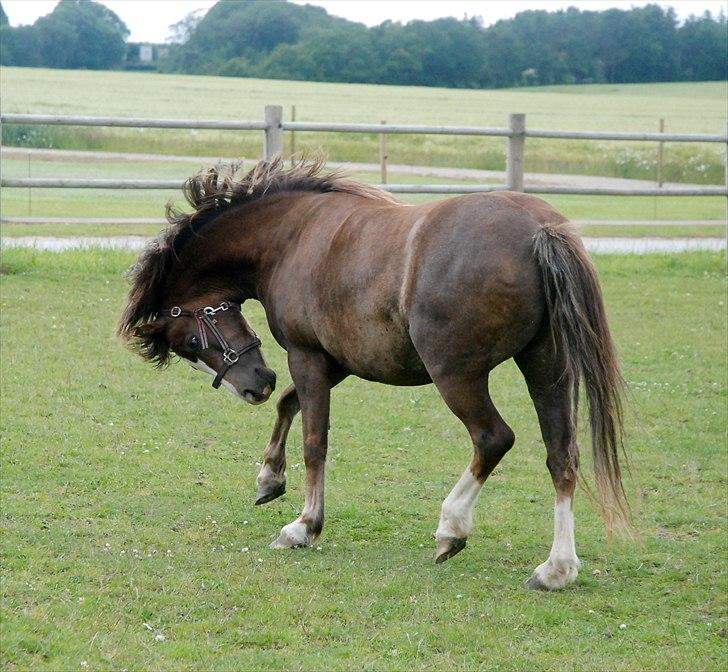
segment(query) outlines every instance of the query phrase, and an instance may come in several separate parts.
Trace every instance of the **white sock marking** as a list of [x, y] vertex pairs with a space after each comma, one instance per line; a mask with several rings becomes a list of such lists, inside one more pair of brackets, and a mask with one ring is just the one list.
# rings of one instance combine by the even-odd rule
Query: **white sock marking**
[[442, 504], [440, 521], [436, 534], [436, 539], [449, 538], [466, 538], [472, 529], [473, 519], [473, 508], [482, 485], [473, 475], [468, 467]]
[[306, 520], [315, 520], [321, 516], [323, 509], [324, 483], [324, 473], [322, 472], [316, 482], [312, 486], [307, 480], [304, 507], [302, 513], [296, 520], [282, 528], [278, 538], [270, 547], [275, 548], [287, 548], [298, 546], [311, 545], [318, 535], [309, 535]]
[[556, 502], [554, 509], [554, 539], [550, 555], [550, 559], [558, 561], [562, 559], [571, 560], [576, 558], [574, 531], [574, 520], [573, 511], [571, 505], [571, 498], [567, 498]]
[[554, 539], [548, 560], [537, 567], [535, 573], [543, 585], [550, 589], [557, 589], [562, 588], [575, 580], [580, 563], [575, 550], [574, 527], [574, 519], [571, 498], [568, 497], [557, 501], [554, 508]]
[[289, 548], [308, 545], [311, 541], [308, 537], [307, 528], [306, 524], [300, 520], [296, 520], [282, 528], [278, 538], [271, 544], [271, 548]]

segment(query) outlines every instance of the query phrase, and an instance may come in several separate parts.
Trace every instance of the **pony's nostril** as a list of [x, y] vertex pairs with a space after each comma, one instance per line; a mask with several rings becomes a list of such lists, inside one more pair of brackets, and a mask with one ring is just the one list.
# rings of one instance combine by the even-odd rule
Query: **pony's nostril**
[[256, 368], [255, 371], [258, 376], [267, 384], [270, 385], [272, 392], [275, 388], [276, 384], [276, 374], [272, 370], [264, 368]]

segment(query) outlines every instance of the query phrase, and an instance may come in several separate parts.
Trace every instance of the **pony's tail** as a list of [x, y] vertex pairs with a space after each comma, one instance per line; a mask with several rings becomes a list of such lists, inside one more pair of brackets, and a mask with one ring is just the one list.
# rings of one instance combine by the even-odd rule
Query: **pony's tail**
[[610, 535], [615, 528], [632, 535], [629, 519], [629, 507], [622, 484], [619, 453], [622, 446], [623, 424], [622, 397], [624, 385], [614, 344], [610, 334], [597, 273], [579, 237], [569, 223], [543, 224], [534, 236], [534, 254], [540, 268], [550, 322], [551, 336], [558, 351], [564, 353], [565, 373], [573, 383], [572, 403], [574, 427], [577, 419], [579, 382], [584, 381], [590, 419], [594, 470], [597, 489], [596, 498], [581, 478], [582, 486], [597, 505]]

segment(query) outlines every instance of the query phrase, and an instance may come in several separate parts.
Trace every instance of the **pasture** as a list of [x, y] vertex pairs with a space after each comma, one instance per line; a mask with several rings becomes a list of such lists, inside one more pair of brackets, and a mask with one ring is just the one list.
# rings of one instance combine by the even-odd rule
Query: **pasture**
[[[632, 85], [600, 85], [498, 90], [464, 90], [169, 75], [149, 73], [64, 71], [23, 68], [0, 68], [4, 112], [192, 118], [261, 119], [264, 104], [282, 104], [286, 119], [295, 104], [297, 121], [322, 121], [505, 126], [510, 112], [525, 112], [530, 128], [583, 130], [657, 131], [660, 117], [665, 119], [667, 132], [724, 133], [726, 121], [725, 100], [728, 93], [725, 82]], [[4, 126], [3, 144], [61, 148], [181, 154], [258, 157], [262, 141], [260, 133], [137, 129], [105, 129]], [[530, 139], [527, 146], [526, 170], [655, 179], [657, 152], [655, 143], [622, 143]], [[400, 136], [388, 138], [388, 154], [392, 163], [465, 167], [500, 170], [504, 168], [503, 139], [491, 138], [461, 138], [437, 136]], [[667, 143], [664, 155], [664, 176], [667, 181], [718, 184], [724, 181], [723, 150], [720, 146]], [[378, 160], [378, 137], [374, 134], [298, 134], [296, 149], [325, 147], [331, 160], [369, 162]], [[286, 151], [290, 150], [290, 135], [286, 140]]]
[[[466, 550], [440, 567], [431, 562], [440, 504], [470, 458], [466, 433], [431, 388], [392, 388], [349, 379], [333, 391], [327, 489], [327, 525], [317, 547], [290, 552], [270, 551], [267, 544], [297, 512], [303, 495], [300, 419], [289, 438], [289, 494], [262, 507], [253, 507], [257, 466], [275, 416], [273, 402], [255, 409], [209, 387], [209, 380], [179, 363], [160, 373], [122, 349], [112, 334], [126, 288], [120, 274], [134, 260], [131, 254], [91, 251], [59, 254], [7, 249], [3, 254], [0, 302], [2, 445], [2, 662], [5, 669], [158, 669], [162, 670], [297, 669], [498, 669], [721, 670], [728, 664], [726, 489], [725, 254], [597, 258], [610, 319], [629, 386], [627, 447], [633, 467], [626, 484], [641, 542], [606, 541], [600, 521], [583, 496], [577, 497], [576, 538], [583, 567], [576, 585], [560, 593], [533, 593], [521, 584], [546, 556], [551, 542], [553, 493], [534, 413], [520, 375], [510, 362], [495, 371], [491, 387], [496, 404], [517, 435], [516, 445], [490, 478], [477, 506], [475, 531]], [[285, 353], [274, 344], [257, 304], [244, 309], [262, 338], [267, 359], [286, 385]]]

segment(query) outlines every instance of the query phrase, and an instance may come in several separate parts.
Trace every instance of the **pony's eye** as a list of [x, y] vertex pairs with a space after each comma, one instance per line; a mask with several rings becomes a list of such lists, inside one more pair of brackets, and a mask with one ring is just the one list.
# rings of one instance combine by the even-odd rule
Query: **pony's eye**
[[189, 350], [194, 351], [199, 350], [200, 346], [199, 338], [194, 335], [188, 338], [187, 342], [187, 346]]

